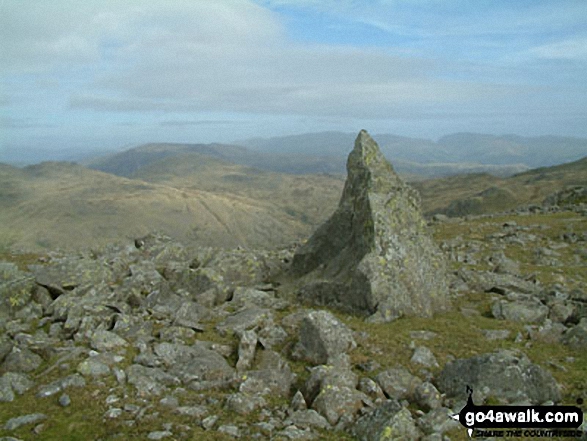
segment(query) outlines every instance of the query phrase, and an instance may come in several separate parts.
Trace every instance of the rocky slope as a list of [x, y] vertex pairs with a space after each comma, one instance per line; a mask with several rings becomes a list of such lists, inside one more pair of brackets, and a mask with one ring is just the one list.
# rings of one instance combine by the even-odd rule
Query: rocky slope
[[[580, 202], [570, 211], [547, 207], [501, 216], [448, 219], [438, 215], [430, 228], [451, 269], [447, 280], [451, 308], [431, 316], [404, 316], [383, 324], [332, 309], [330, 304], [313, 305], [300, 294], [304, 284], [292, 262], [303, 246], [274, 251], [230, 250], [187, 246], [162, 235], [149, 235], [120, 246], [109, 246], [80, 254], [10, 255], [0, 265], [0, 436], [23, 440], [106, 439], [293, 439], [426, 440], [467, 439], [466, 431], [450, 417], [466, 404], [466, 386], [473, 387], [475, 403], [576, 404], [587, 395], [587, 254], [587, 210]], [[399, 266], [394, 256], [384, 257], [388, 265]], [[561, 193], [559, 200], [577, 200]]]

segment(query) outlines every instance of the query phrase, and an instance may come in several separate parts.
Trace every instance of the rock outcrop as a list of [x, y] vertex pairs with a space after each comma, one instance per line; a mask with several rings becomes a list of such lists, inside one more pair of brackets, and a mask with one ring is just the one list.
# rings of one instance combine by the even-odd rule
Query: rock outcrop
[[402, 181], [382, 154], [374, 140], [364, 130], [359, 133], [347, 163], [348, 175], [341, 200], [336, 211], [295, 254], [292, 265], [293, 275], [304, 276], [305, 286], [301, 289], [300, 296], [315, 303], [337, 307], [349, 312], [373, 316], [374, 320], [389, 321], [402, 315], [429, 316], [448, 307], [448, 293], [444, 260], [426, 230], [426, 225], [420, 211], [418, 193]]

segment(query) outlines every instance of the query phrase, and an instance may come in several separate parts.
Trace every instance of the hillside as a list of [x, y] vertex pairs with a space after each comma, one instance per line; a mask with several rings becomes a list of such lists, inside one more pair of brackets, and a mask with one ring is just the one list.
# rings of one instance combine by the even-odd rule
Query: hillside
[[0, 181], [2, 188], [0, 203], [1, 246], [34, 250], [53, 248], [75, 249], [139, 237], [153, 231], [160, 231], [178, 239], [193, 241], [199, 244], [223, 247], [245, 246], [252, 247], [270, 247], [287, 244], [310, 233], [312, 227], [293, 212], [289, 213], [269, 200], [256, 199], [233, 193], [207, 191], [193, 188], [178, 189], [167, 185], [123, 178], [68, 163], [45, 163], [20, 169], [4, 165], [0, 166]]
[[453, 216], [460, 216], [468, 214], [479, 214], [511, 210], [521, 205], [536, 204], [541, 204], [546, 197], [560, 190], [570, 186], [587, 186], [587, 157], [577, 161], [552, 167], [544, 167], [532, 170], [503, 179], [486, 174], [463, 175], [414, 183], [414, 185], [421, 193], [424, 211], [428, 214], [441, 213]]
[[307, 155], [257, 152], [240, 146], [223, 144], [185, 144], [160, 143], [142, 145], [125, 151], [94, 159], [84, 164], [90, 168], [122, 176], [129, 177], [142, 168], [152, 163], [166, 158], [184, 154], [196, 153], [227, 161], [232, 163], [276, 172], [297, 174], [320, 173], [344, 173], [345, 153], [339, 156], [317, 155]]
[[[135, 238], [156, 230], [178, 239], [202, 245], [229, 247], [240, 245], [249, 247], [274, 248], [308, 237], [333, 211], [340, 198], [343, 182], [342, 176], [323, 175], [296, 175], [272, 172], [230, 162], [226, 156], [247, 155], [237, 147], [213, 145], [188, 148], [182, 145], [150, 145], [102, 160], [102, 166], [128, 176], [124, 177], [89, 169], [70, 163], [45, 163], [20, 169], [0, 163], [0, 246], [36, 250], [58, 247], [68, 249], [86, 248], [110, 242]], [[439, 213], [455, 216], [508, 211], [521, 205], [541, 204], [546, 197], [569, 186], [587, 185], [587, 157], [576, 162], [532, 170], [507, 178], [500, 178], [486, 173], [463, 175], [413, 182], [421, 194], [423, 211], [428, 215]]]

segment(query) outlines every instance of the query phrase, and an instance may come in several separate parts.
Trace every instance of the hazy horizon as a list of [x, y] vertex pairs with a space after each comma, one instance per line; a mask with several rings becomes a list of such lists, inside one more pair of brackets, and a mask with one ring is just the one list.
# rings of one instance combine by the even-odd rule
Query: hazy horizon
[[462, 132], [535, 137], [547, 135], [587, 138], [587, 35], [583, 25], [587, 4], [581, 1], [439, 2], [272, 0], [175, 1], [129, 2], [64, 0], [30, 3], [7, 0], [0, 3], [0, 155], [14, 156], [35, 150], [88, 152], [98, 150], [117, 150], [149, 142], [210, 143], [328, 131], [385, 133], [435, 140], [445, 135]]

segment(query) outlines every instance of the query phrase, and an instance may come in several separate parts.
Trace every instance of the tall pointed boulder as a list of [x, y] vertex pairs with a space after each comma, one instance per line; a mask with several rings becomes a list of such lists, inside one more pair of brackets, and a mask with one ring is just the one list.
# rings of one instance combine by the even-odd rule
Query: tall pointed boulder
[[339, 205], [335, 212], [295, 254], [292, 264], [292, 273], [302, 278], [303, 287], [299, 294], [305, 300], [359, 314], [370, 315], [374, 321], [389, 321], [402, 315], [429, 316], [435, 312], [449, 308], [448, 289], [445, 261], [427, 231], [426, 224], [420, 212], [419, 193], [402, 181], [382, 154], [376, 142], [364, 130], [359, 133], [347, 162], [348, 175]]

